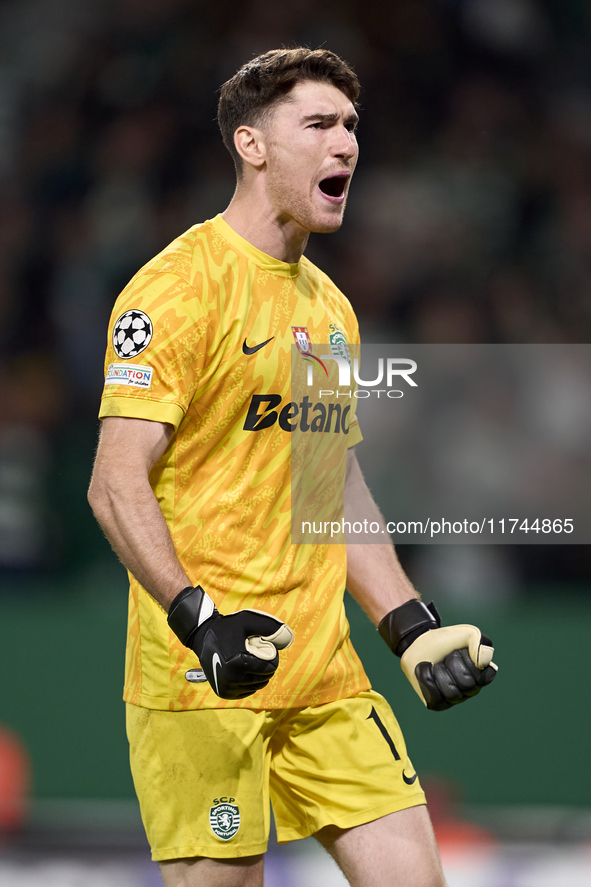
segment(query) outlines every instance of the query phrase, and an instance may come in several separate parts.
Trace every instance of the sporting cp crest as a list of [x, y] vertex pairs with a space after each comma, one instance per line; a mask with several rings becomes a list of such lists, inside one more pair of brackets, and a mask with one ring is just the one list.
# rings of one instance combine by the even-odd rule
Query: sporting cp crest
[[348, 361], [349, 365], [352, 365], [347, 342], [343, 332], [331, 323], [329, 327], [331, 331], [329, 337], [329, 342], [332, 353], [336, 356], [342, 357]]
[[228, 803], [221, 803], [210, 808], [209, 817], [210, 826], [214, 834], [219, 838], [225, 841], [229, 840], [237, 834], [240, 826], [240, 815], [238, 806]]
[[292, 327], [292, 329], [296, 344], [298, 349], [301, 354], [309, 354], [312, 350], [312, 344], [307, 327]]

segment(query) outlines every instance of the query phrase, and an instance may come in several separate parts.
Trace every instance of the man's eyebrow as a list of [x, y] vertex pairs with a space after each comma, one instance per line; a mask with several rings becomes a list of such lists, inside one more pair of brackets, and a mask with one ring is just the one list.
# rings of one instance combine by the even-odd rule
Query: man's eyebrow
[[[340, 116], [337, 112], [331, 112], [329, 113], [317, 113], [310, 115], [308, 115], [303, 118], [303, 122], [337, 122]], [[344, 122], [355, 124], [360, 120], [356, 112], [348, 115]]]

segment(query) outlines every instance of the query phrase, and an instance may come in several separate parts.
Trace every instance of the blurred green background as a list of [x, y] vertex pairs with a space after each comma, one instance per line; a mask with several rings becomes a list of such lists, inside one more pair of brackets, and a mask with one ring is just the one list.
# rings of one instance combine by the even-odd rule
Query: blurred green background
[[[591, 794], [591, 771], [587, 763], [591, 715], [582, 690], [587, 666], [591, 601], [556, 594], [499, 608], [482, 606], [442, 607], [445, 623], [474, 621], [493, 638], [500, 670], [495, 682], [470, 703], [442, 713], [428, 712], [418, 700], [393, 657], [357, 604], [347, 599], [353, 639], [375, 689], [388, 698], [403, 728], [411, 757], [422, 778], [443, 777], [459, 788], [461, 797], [469, 803], [588, 805]], [[17, 594], [3, 597], [0, 639], [0, 672], [2, 676], [2, 721], [18, 731], [33, 756], [35, 796], [46, 798], [127, 798], [133, 796], [126, 745], [122, 693], [126, 614], [126, 574], [113, 558], [101, 558], [66, 580], [20, 583]]]

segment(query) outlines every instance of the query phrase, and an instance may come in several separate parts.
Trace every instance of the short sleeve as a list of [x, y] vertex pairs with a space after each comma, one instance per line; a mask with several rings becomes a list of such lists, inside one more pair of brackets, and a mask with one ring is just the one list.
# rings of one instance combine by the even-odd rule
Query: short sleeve
[[363, 440], [361, 429], [356, 415], [350, 425], [349, 430], [347, 442], [347, 448], [351, 448], [357, 445]]
[[144, 271], [135, 276], [117, 300], [110, 320], [105, 361], [105, 383], [98, 417], [117, 416], [148, 419], [168, 423], [178, 428], [194, 395], [205, 362], [207, 322], [198, 295], [188, 282], [175, 274], [162, 271]]

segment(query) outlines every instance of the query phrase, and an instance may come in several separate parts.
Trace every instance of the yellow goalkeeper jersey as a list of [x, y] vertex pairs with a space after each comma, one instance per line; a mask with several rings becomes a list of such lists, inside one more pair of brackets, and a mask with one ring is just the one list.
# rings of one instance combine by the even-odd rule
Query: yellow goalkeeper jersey
[[250, 245], [219, 216], [184, 233], [138, 272], [118, 298], [111, 317], [100, 415], [147, 419], [171, 424], [176, 431], [149, 478], [171, 533], [177, 554], [192, 584], [201, 584], [224, 615], [246, 607], [263, 610], [288, 623], [296, 634], [294, 644], [280, 655], [280, 666], [266, 688], [242, 700], [220, 700], [207, 684], [190, 681], [199, 659], [169, 629], [164, 611], [131, 575], [124, 700], [146, 707], [175, 710], [234, 706], [261, 709], [292, 708], [329, 702], [371, 687], [352, 645], [343, 602], [346, 574], [345, 544], [293, 544], [291, 540], [292, 439], [325, 438], [343, 451], [361, 441], [353, 396], [328, 425], [325, 408], [309, 398], [292, 400], [291, 353], [326, 373], [326, 362], [315, 356], [315, 344], [328, 344], [340, 356], [359, 341], [357, 323], [351, 305], [330, 279], [304, 257], [296, 265], [278, 261]]

